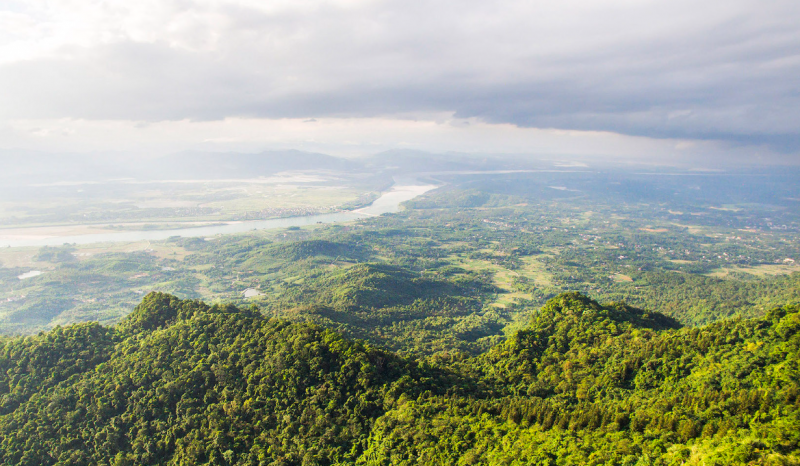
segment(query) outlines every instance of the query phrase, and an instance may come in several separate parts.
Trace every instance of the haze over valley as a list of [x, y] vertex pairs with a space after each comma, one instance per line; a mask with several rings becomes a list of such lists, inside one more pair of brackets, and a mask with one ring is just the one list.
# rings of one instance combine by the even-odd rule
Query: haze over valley
[[401, 2], [390, 0], [70, 2], [10, 1], [0, 7], [0, 465], [392, 466], [397, 465], [798, 465], [800, 456], [800, 141], [798, 96], [800, 11], [796, 2], [717, 1]]

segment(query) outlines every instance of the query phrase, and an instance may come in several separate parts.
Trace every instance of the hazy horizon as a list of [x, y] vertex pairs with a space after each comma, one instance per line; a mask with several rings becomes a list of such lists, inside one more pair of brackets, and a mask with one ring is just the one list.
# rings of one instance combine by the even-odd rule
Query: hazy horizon
[[506, 154], [681, 165], [795, 165], [800, 163], [800, 103], [796, 89], [800, 70], [800, 5], [789, 1], [638, 2], [577, 0], [558, 3], [506, 1], [489, 5], [482, 2], [415, 2], [352, 0], [260, 3], [243, 0], [124, 3], [79, 0], [63, 5], [31, 0], [5, 2], [0, 14], [0, 158], [30, 151], [61, 154], [88, 153], [136, 159], [184, 151], [251, 152], [294, 149], [348, 157], [366, 156], [389, 150], [418, 150], [436, 153]]

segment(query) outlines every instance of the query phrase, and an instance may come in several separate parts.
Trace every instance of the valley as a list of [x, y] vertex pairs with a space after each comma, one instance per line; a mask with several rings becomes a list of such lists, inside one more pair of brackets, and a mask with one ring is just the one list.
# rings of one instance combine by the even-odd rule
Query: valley
[[[678, 199], [634, 182], [637, 174], [599, 172], [439, 174], [439, 185], [418, 185], [361, 210], [373, 212], [333, 223], [286, 224], [236, 233], [180, 236], [157, 230], [162, 239], [0, 248], [0, 372], [2, 460], [14, 464], [273, 464], [296, 465], [529, 464], [643, 464], [660, 465], [797, 464], [798, 444], [797, 306], [800, 301], [800, 221], [792, 203], [779, 197], [796, 187], [778, 184], [743, 199], [715, 176], [696, 183], [713, 197]], [[585, 194], [602, 179], [613, 189]], [[672, 180], [660, 189], [674, 194]]]

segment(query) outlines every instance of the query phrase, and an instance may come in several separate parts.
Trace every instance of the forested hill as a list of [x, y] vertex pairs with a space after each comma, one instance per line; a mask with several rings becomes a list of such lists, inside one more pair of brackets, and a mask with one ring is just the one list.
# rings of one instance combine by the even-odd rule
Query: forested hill
[[800, 460], [800, 358], [800, 307], [776, 308], [760, 319], [725, 321], [701, 328], [683, 328], [670, 318], [620, 304], [602, 305], [580, 294], [566, 293], [550, 300], [525, 329], [478, 357], [406, 358], [309, 323], [292, 323], [263, 317], [258, 311], [185, 300], [153, 292], [116, 328], [82, 323], [30, 337], [0, 340], [0, 464], [79, 465], [201, 464], [228, 465], [604, 464], [798, 464]]

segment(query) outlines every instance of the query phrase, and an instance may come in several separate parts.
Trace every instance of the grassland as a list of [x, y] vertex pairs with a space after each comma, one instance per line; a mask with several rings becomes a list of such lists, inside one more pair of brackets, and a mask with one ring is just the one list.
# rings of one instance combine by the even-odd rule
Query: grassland
[[352, 209], [370, 202], [387, 185], [386, 181], [362, 176], [349, 176], [339, 173], [295, 174], [257, 179], [227, 180], [189, 180], [142, 183], [123, 181], [113, 185], [63, 185], [29, 187], [28, 197], [0, 202], [0, 242], [5, 238], [61, 236], [106, 232], [110, 230], [184, 228], [197, 223], [264, 219], [331, 212], [345, 208]]
[[791, 262], [792, 263], [771, 264], [767, 264], [745, 267], [740, 267], [734, 266], [717, 268], [706, 275], [719, 278], [728, 278], [737, 274], [746, 273], [761, 278], [780, 275], [791, 274], [795, 272], [800, 272], [800, 267], [797, 263]]

